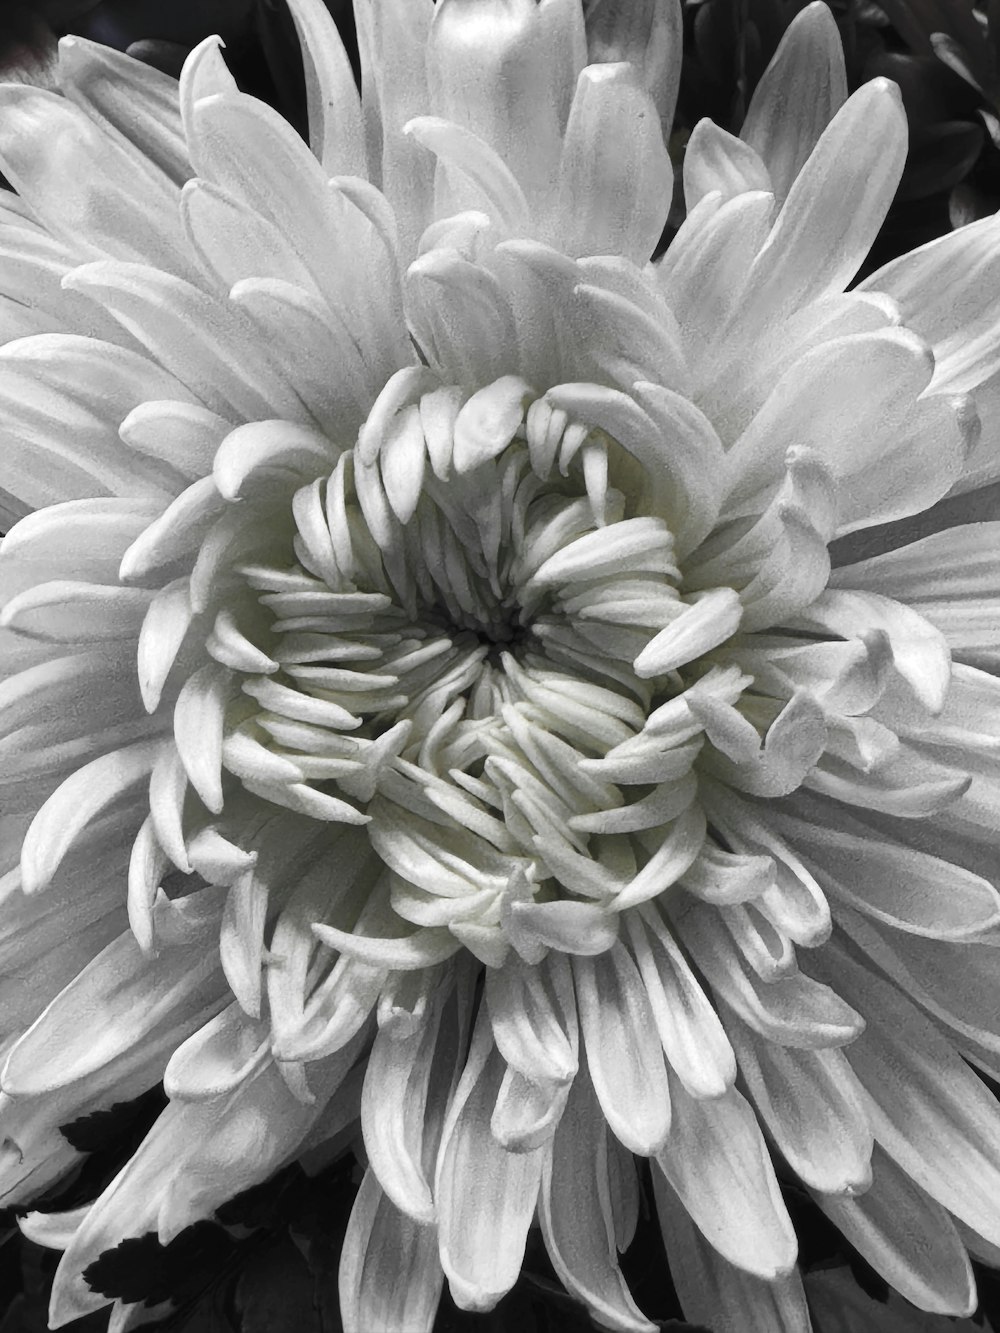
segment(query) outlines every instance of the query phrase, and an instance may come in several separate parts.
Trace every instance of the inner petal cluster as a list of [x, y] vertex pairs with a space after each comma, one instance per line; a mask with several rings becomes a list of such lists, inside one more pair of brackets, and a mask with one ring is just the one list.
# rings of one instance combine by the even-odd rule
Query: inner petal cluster
[[[599, 771], [611, 751], [636, 739], [654, 706], [678, 691], [679, 675], [635, 669], [651, 642], [684, 611], [672, 534], [663, 520], [642, 512], [641, 492], [625, 493], [635, 471], [620, 446], [508, 377], [472, 394], [451, 386], [427, 388], [380, 422], [378, 410], [330, 470], [292, 491], [274, 484], [284, 430], [272, 431], [272, 452], [260, 451], [261, 476], [286, 518], [266, 523], [267, 546], [249, 553], [240, 541], [230, 570], [216, 573], [232, 589], [206, 643], [210, 657], [195, 692], [212, 683], [225, 698], [221, 766], [253, 795], [319, 820], [367, 825], [371, 842], [390, 871], [393, 916], [423, 927], [450, 927], [445, 953], [466, 944], [484, 963], [500, 965], [512, 944], [529, 960], [559, 943], [586, 952], [607, 947], [614, 933], [597, 915], [659, 893], [664, 830], [679, 820], [669, 877], [694, 859], [704, 835], [704, 818], [688, 814], [697, 788], [690, 771], [699, 746], [683, 743], [638, 774]], [[436, 935], [411, 956], [415, 967], [443, 951]], [[192, 728], [191, 768], [198, 768], [205, 735]], [[339, 927], [322, 927], [331, 944], [345, 944]], [[215, 470], [225, 483], [229, 444]]]

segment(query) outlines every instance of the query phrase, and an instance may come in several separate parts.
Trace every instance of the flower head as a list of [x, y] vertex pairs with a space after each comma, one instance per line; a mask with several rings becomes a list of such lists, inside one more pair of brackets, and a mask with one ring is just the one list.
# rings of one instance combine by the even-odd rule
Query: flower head
[[358, 0], [363, 97], [320, 0], [293, 0], [310, 98], [310, 149], [275, 112], [238, 91], [213, 40], [192, 53], [177, 84], [80, 39], [62, 43], [59, 96], [28, 87], [2, 89], [0, 164], [21, 195], [3, 208], [5, 490], [18, 521], [3, 544], [4, 958], [14, 977], [1, 1082], [7, 1201], [26, 1201], [74, 1160], [58, 1125], [163, 1080], [170, 1103], [130, 1162], [91, 1207], [65, 1218], [28, 1217], [28, 1232], [66, 1248], [53, 1291], [53, 1327], [106, 1303], [82, 1273], [125, 1235], [170, 1237], [291, 1159], [360, 1125], [368, 1167], [343, 1248], [340, 1300], [348, 1329], [430, 1327], [444, 1279], [462, 1307], [488, 1310], [512, 1286], [536, 1216], [557, 1274], [603, 1325], [647, 1329], [616, 1264], [636, 1225], [639, 1159], [647, 1159], [670, 1265], [687, 1313], [721, 1328], [805, 1329], [809, 1321], [773, 1151], [879, 1271], [923, 1309], [967, 1314], [976, 1297], [967, 1252], [1000, 1244], [1000, 1116], [962, 1056], [995, 1070], [997, 721], [995, 525], [962, 521], [1000, 465], [988, 424], [998, 355], [992, 220], [923, 249], [846, 293], [888, 207], [905, 158], [905, 123], [894, 87], [877, 79], [847, 100], [839, 38], [822, 3], [798, 16], [755, 95], [740, 140], [702, 121], [684, 159], [687, 220], [662, 260], [650, 263], [672, 195], [666, 148], [680, 58], [675, 4], [563, 0]]

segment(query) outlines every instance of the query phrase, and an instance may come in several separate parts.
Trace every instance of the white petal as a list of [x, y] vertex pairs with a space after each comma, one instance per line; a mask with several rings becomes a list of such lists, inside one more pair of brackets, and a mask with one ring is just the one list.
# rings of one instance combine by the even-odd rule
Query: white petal
[[859, 963], [852, 953], [833, 939], [810, 958], [810, 969], [834, 979], [867, 1020], [867, 1027], [845, 1054], [865, 1089], [876, 1139], [913, 1180], [954, 1214], [995, 1244], [1000, 1236], [995, 1201], [1000, 1185], [1000, 1130], [995, 1099], [930, 1020], [923, 1016], [898, 988]]
[[127, 415], [119, 428], [120, 437], [132, 449], [146, 456], [163, 459], [188, 480], [193, 481], [209, 474], [216, 448], [230, 429], [229, 423], [223, 418], [195, 404], [178, 401], [149, 399], [142, 402]]
[[[3, 1086], [13, 1096], [28, 1096], [60, 1088], [87, 1077], [99, 1087], [102, 1072], [115, 1061], [129, 1056], [163, 1066], [170, 1051], [222, 1006], [224, 983], [209, 944], [218, 927], [219, 899], [207, 890], [194, 905], [200, 915], [179, 922], [176, 938], [171, 939], [164, 923], [164, 947], [156, 958], [145, 957], [129, 931], [115, 939], [68, 985], [20, 1039], [7, 1058], [2, 1074]], [[215, 910], [206, 914], [203, 896]]]
[[142, 625], [138, 641], [137, 664], [139, 685], [147, 712], [156, 712], [163, 687], [193, 618], [187, 579], [183, 578], [171, 582], [155, 594]]
[[434, 1191], [438, 1207], [440, 1256], [453, 1296], [460, 1308], [480, 1311], [492, 1309], [519, 1276], [527, 1231], [534, 1214], [542, 1166], [542, 1149], [512, 1154], [498, 1144], [490, 1131], [490, 1121], [502, 1078], [503, 1062], [495, 1048], [487, 1017], [482, 1011], [463, 1074], [448, 1111], [438, 1157]]
[[176, 219], [177, 189], [132, 143], [107, 132], [68, 99], [26, 84], [5, 84], [0, 99], [0, 156], [6, 176], [52, 232], [86, 255], [152, 262], [170, 272], [187, 273], [188, 263]]
[[370, 1054], [365, 1075], [361, 1112], [365, 1146], [380, 1183], [396, 1206], [418, 1222], [429, 1223], [434, 1220], [435, 1211], [424, 1159], [425, 1118], [432, 1070], [439, 1042], [444, 1052], [454, 1035], [443, 1020], [443, 1007], [438, 1004], [413, 1032], [396, 1032], [388, 1025], [380, 1027]]
[[861, 289], [886, 293], [899, 303], [903, 321], [931, 343], [936, 359], [935, 389], [954, 392], [977, 387], [1000, 370], [1000, 341], [996, 324], [996, 308], [990, 298], [997, 270], [997, 218], [992, 215], [936, 239], [889, 263], [865, 280]]
[[895, 84], [879, 77], [866, 83], [850, 97], [827, 127], [793, 183], [767, 243], [757, 258], [741, 303], [752, 326], [784, 318], [806, 302], [831, 291], [843, 291], [866, 256], [896, 191], [906, 154], [906, 120]]
[[497, 456], [509, 445], [523, 417], [525, 403], [532, 390], [526, 382], [514, 376], [505, 376], [473, 394], [460, 409], [454, 424], [453, 466], [460, 473], [469, 472], [480, 464]]
[[933, 368], [926, 345], [906, 330], [887, 329], [832, 340], [807, 353], [787, 371], [731, 453], [732, 501], [724, 510], [750, 514], [758, 488], [773, 486], [783, 470], [788, 447], [810, 448], [830, 469], [836, 482], [838, 534], [920, 512], [944, 496], [961, 474], [967, 446], [953, 409], [945, 398], [923, 397]]
[[689, 212], [707, 195], [717, 191], [725, 201], [747, 191], [771, 191], [772, 185], [767, 168], [754, 148], [716, 125], [707, 117], [696, 124], [686, 145], [684, 159], [684, 189], [686, 206]]
[[841, 899], [862, 913], [899, 929], [934, 938], [957, 939], [973, 936], [1000, 923], [1000, 895], [989, 881], [941, 858], [882, 837], [863, 819], [839, 810], [827, 820], [823, 802], [802, 792], [796, 799], [797, 819], [778, 812], [773, 825], [802, 856], [805, 863], [833, 899]]
[[496, 1044], [507, 1063], [529, 1078], [540, 1080], [570, 1081], [577, 1071], [577, 1015], [568, 960], [560, 953], [552, 953], [544, 963], [529, 966], [512, 954], [502, 968], [488, 970], [486, 977], [486, 998]]
[[76, 839], [95, 817], [120, 797], [132, 791], [148, 778], [161, 747], [160, 741], [143, 741], [131, 746], [109, 752], [78, 769], [58, 787], [39, 810], [25, 836], [21, 856], [24, 892], [38, 891], [48, 884]]
[[647, 1157], [663, 1144], [671, 1125], [671, 1099], [655, 1020], [640, 974], [625, 947], [620, 943], [596, 959], [575, 956], [572, 963], [590, 1076], [609, 1126], [626, 1147]]
[[[732, 1048], [715, 1011], [677, 944], [656, 913], [647, 908], [640, 913], [628, 913], [626, 920], [630, 941], [651, 1006], [664, 1052], [671, 1067], [691, 1096], [714, 1098], [723, 1095], [736, 1079], [736, 1063]], [[640, 916], [648, 927], [648, 934], [640, 923]]]
[[717, 910], [699, 905], [687, 910], [677, 923], [678, 933], [717, 996], [725, 1000], [748, 1026], [761, 1035], [780, 1044], [807, 1050], [841, 1046], [854, 1040], [863, 1027], [862, 1017], [832, 989], [799, 972], [765, 983], [745, 959], [717, 917]]
[[686, 1215], [684, 1205], [661, 1175], [654, 1171], [653, 1176], [657, 1212], [670, 1264], [671, 1274], [686, 1317], [704, 1324], [718, 1333], [811, 1333], [811, 1323], [801, 1280], [797, 1270], [773, 1280], [765, 1280], [729, 1263], [705, 1241]]
[[174, 182], [181, 183], [192, 173], [183, 134], [176, 81], [148, 64], [141, 64], [119, 51], [75, 35], [66, 35], [59, 42], [58, 81], [64, 95], [82, 109], [103, 131], [114, 130], [119, 141], [141, 150], [143, 157], [155, 164]]
[[654, 1326], [644, 1318], [631, 1297], [616, 1260], [613, 1213], [609, 1172], [609, 1146], [605, 1123], [585, 1074], [575, 1080], [544, 1168], [539, 1203], [539, 1218], [548, 1254], [562, 1282], [604, 1326], [625, 1333], [650, 1333]]
[[436, 112], [475, 132], [509, 165], [528, 194], [544, 197], [553, 179], [569, 99], [584, 58], [582, 25], [578, 6], [550, 0], [540, 6], [519, 0], [445, 0], [435, 8], [427, 50], [427, 77]]
[[317, 0], [291, 0], [289, 7], [298, 32], [305, 72], [309, 120], [309, 144], [328, 176], [339, 174], [367, 176], [367, 163], [360, 104], [350, 64], [337, 28], [327, 8]]
[[739, 1092], [731, 1088], [723, 1097], [707, 1101], [691, 1099], [676, 1080], [671, 1080], [674, 1115], [670, 1133], [654, 1161], [680, 1197], [686, 1210], [707, 1240], [725, 1259], [749, 1273], [769, 1281], [788, 1272], [796, 1261], [796, 1238], [782, 1199], [769, 1154], [752, 1109]]
[[790, 627], [824, 631], [849, 640], [875, 630], [883, 630], [889, 638], [895, 667], [911, 686], [918, 699], [933, 713], [940, 713], [946, 698], [951, 676], [950, 654], [943, 635], [913, 609], [880, 593], [830, 588], [809, 607], [798, 612]]
[[590, 59], [595, 62], [627, 62], [634, 66], [642, 85], [655, 100], [665, 142], [670, 137], [680, 77], [682, 42], [682, 11], [678, 0], [602, 0], [586, 7], [586, 35]]
[[[266, 419], [278, 412], [292, 420], [301, 420], [305, 410], [249, 334], [246, 319], [230, 305], [178, 277], [141, 264], [109, 262], [82, 265], [63, 280], [70, 289], [86, 294], [105, 308], [150, 352], [152, 359], [194, 393], [209, 410], [232, 419]], [[182, 396], [168, 391], [147, 397], [165, 398]]]
[[[467, 205], [475, 204], [498, 223], [505, 231], [516, 235], [528, 226], [529, 208], [520, 185], [503, 159], [484, 140], [461, 125], [438, 117], [415, 117], [405, 127], [405, 132], [431, 152], [464, 182]], [[422, 246], [426, 246], [428, 233], [422, 241]]]
[[165, 1092], [171, 1100], [194, 1101], [209, 1100], [229, 1093], [260, 1069], [269, 1055], [269, 1026], [246, 1018], [237, 1004], [231, 1004], [178, 1045], [167, 1063], [163, 1078]]
[[552, 240], [572, 256], [587, 254], [620, 254], [640, 264], [651, 257], [669, 212], [674, 176], [652, 100], [638, 85], [633, 67], [623, 64], [590, 65], [580, 73], [565, 135], [559, 167], [558, 194]]
[[718, 646], [732, 636], [739, 627], [743, 609], [739, 595], [730, 588], [715, 588], [700, 594], [688, 604], [678, 617], [651, 639], [649, 643], [633, 664], [637, 674], [645, 678], [669, 672]]
[[797, 175], [830, 122], [847, 98], [847, 81], [841, 37], [827, 5], [814, 2], [798, 13], [789, 25], [770, 64], [756, 87], [739, 136], [761, 156], [769, 173], [777, 202], [782, 203]]
[[174, 737], [181, 760], [192, 784], [208, 808], [215, 814], [220, 813], [223, 805], [222, 782], [222, 747], [225, 710], [233, 690], [233, 677], [228, 668], [210, 662], [192, 674], [181, 689], [174, 710]]
[[836, 1050], [801, 1051], [762, 1039], [733, 1019], [727, 1027], [735, 1046], [741, 1074], [760, 1115], [786, 1161], [803, 1181], [826, 1193], [854, 1193], [863, 1190], [869, 1182], [872, 1135], [860, 1087], [843, 1054]]
[[966, 1250], [951, 1218], [941, 1206], [927, 1196], [893, 1160], [877, 1149], [874, 1162], [875, 1172], [872, 1186], [858, 1198], [815, 1195], [817, 1203], [849, 1241], [887, 1282], [921, 1310], [955, 1316], [969, 1316], [977, 1306], [976, 1284]]
[[408, 1333], [432, 1333], [443, 1280], [435, 1229], [404, 1216], [383, 1192], [373, 1171], [367, 1171], [352, 1209], [340, 1256], [339, 1289], [340, 1313], [345, 1333], [392, 1333], [405, 1327]]

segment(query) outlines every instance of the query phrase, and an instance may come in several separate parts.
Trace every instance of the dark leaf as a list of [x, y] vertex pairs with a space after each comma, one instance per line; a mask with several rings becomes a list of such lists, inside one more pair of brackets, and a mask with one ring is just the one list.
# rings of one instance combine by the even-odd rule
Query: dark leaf
[[93, 1112], [60, 1127], [60, 1133], [77, 1151], [90, 1153], [110, 1148], [122, 1148], [126, 1142], [141, 1139], [166, 1105], [162, 1090], [158, 1087], [131, 1101], [117, 1103], [106, 1109]]
[[201, 1222], [185, 1230], [165, 1247], [160, 1245], [154, 1233], [121, 1242], [114, 1250], [106, 1251], [84, 1271], [83, 1277], [94, 1291], [132, 1303], [142, 1301], [154, 1306], [170, 1299], [180, 1304], [192, 1298], [213, 1282], [223, 1268], [232, 1264], [237, 1245], [220, 1227], [208, 1222]]

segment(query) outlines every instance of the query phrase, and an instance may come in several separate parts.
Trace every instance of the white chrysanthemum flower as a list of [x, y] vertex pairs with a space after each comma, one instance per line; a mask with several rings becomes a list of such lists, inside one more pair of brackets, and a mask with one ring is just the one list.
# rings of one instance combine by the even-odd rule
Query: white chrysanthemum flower
[[313, 1145], [362, 1131], [368, 1166], [343, 1249], [340, 1298], [349, 1330], [429, 1328], [445, 1277], [460, 1306], [488, 1310], [515, 1281], [536, 1218], [558, 1276], [606, 1327], [649, 1330], [616, 1265], [637, 1224], [640, 1159], [647, 1159], [671, 1270], [687, 1313], [719, 1330], [807, 1330], [794, 1236], [771, 1161], [774, 1152], [878, 1271], [924, 1310], [967, 1314], [976, 1302], [967, 1250], [995, 1259], [1000, 1245], [1000, 1113], [963, 1058], [999, 1072], [996, 840], [1000, 816], [997, 524], [966, 521], [1000, 468], [996, 434], [976, 434], [975, 389], [989, 418], [1000, 361], [998, 224], [991, 219], [922, 249], [845, 295], [889, 206], [905, 156], [905, 122], [894, 87], [877, 79], [846, 100], [843, 58], [830, 12], [814, 3], [795, 20], [754, 98], [741, 140], [702, 121], [684, 159], [687, 220], [662, 260], [649, 264], [672, 193], [666, 148], [681, 45], [676, 0], [358, 0], [363, 99], [321, 0], [291, 0], [305, 49], [312, 153], [269, 108], [237, 91], [213, 40], [196, 49], [175, 83], [77, 39], [62, 43], [59, 95], [24, 86], [0, 91], [0, 164], [21, 195], [1, 204], [3, 486], [18, 521], [3, 544], [3, 1071], [3, 1197], [24, 1202], [75, 1160], [57, 1126], [164, 1080], [171, 1102], [122, 1173], [88, 1209], [26, 1219], [28, 1233], [65, 1249], [53, 1292], [53, 1327], [106, 1303], [82, 1275], [103, 1250], [151, 1230], [166, 1240]]

